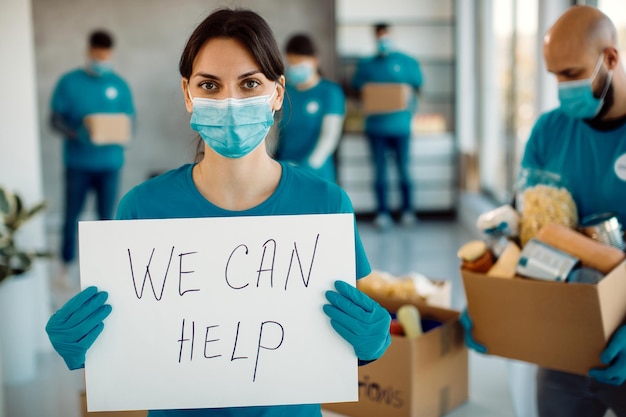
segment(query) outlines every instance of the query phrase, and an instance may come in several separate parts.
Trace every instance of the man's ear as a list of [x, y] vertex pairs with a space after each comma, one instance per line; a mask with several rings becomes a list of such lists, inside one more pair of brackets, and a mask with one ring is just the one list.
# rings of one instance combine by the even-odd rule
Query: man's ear
[[189, 83], [188, 79], [182, 77], [181, 82], [181, 86], [184, 98], [185, 104], [186, 110], [187, 108], [188, 113], [192, 113], [193, 107], [189, 92]]
[[609, 47], [605, 49], [605, 57], [607, 64], [608, 69], [610, 70], [614, 70], [619, 64], [619, 52], [616, 48], [612, 47]]

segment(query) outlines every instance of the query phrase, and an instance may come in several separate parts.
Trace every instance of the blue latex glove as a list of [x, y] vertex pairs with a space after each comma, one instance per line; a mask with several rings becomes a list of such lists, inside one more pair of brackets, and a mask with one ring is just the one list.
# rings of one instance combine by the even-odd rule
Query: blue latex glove
[[352, 345], [358, 358], [364, 361], [370, 361], [378, 359], [385, 351], [391, 342], [390, 329], [391, 317], [389, 312], [361, 291], [343, 281], [335, 281], [335, 287], [337, 291], [326, 291], [326, 297], [330, 304], [323, 305], [323, 311], [330, 317], [332, 326], [337, 332], [341, 336]]
[[589, 371], [589, 376], [600, 382], [618, 386], [623, 384], [626, 379], [626, 326], [621, 326], [615, 333], [600, 357], [602, 363], [609, 365], [607, 368], [594, 368]]
[[461, 314], [459, 320], [461, 324], [464, 329], [464, 337], [466, 345], [470, 348], [478, 352], [483, 354], [487, 353], [487, 347], [479, 343], [473, 338], [472, 333], [473, 324], [469, 316], [468, 312], [466, 307]]
[[84, 368], [85, 356], [86, 352], [103, 330], [104, 325], [103, 321], [110, 313], [112, 309], [110, 305], [105, 304], [108, 296], [108, 292], [98, 292], [96, 287], [92, 286], [83, 290], [71, 299], [50, 318], [46, 326], [46, 331], [54, 348], [64, 360], [70, 370]]

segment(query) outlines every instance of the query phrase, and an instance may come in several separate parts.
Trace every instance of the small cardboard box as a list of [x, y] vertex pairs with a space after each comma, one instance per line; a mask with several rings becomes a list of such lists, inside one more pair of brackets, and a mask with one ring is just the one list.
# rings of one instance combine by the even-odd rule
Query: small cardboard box
[[147, 411], [123, 411], [101, 412], [88, 412], [87, 409], [86, 393], [83, 391], [80, 396], [81, 396], [82, 417], [146, 417], [148, 413]]
[[84, 122], [89, 132], [92, 143], [101, 145], [110, 144], [125, 144], [131, 139], [131, 119], [127, 114], [119, 113], [98, 113], [89, 115], [84, 118]]
[[382, 114], [400, 111], [407, 109], [411, 93], [411, 88], [408, 84], [394, 83], [366, 83], [363, 87], [361, 92], [363, 113], [368, 114]]
[[493, 277], [465, 270], [461, 270], [468, 306], [468, 311], [474, 325], [473, 336], [476, 341], [486, 346], [489, 354], [530, 362], [548, 368], [585, 376], [591, 368], [602, 366], [600, 356], [612, 334], [626, 319], [626, 261], [619, 265], [597, 284], [588, 284], [553, 282], [516, 277], [512, 279]]
[[[358, 372], [359, 386], [359, 402], [323, 404], [324, 409], [350, 416], [361, 417], [440, 417], [468, 400], [468, 353], [464, 343], [463, 331], [458, 321], [459, 313], [455, 311], [421, 304], [416, 304], [423, 319], [432, 319], [442, 322], [442, 325], [427, 332], [415, 339], [393, 336], [391, 344], [383, 356], [376, 361], [360, 367]], [[377, 299], [378, 302], [390, 311], [395, 311], [406, 302], [395, 299]]]

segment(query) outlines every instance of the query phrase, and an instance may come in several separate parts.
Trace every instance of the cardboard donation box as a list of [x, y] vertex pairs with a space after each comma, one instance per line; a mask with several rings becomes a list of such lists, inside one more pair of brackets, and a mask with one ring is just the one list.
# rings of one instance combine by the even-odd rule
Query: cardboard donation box
[[362, 109], [365, 114], [382, 114], [400, 111], [407, 109], [412, 92], [410, 86], [406, 84], [396, 83], [368, 83], [363, 86], [361, 93], [362, 99]]
[[123, 144], [128, 142], [131, 137], [131, 119], [127, 114], [119, 113], [105, 114], [107, 113], [99, 113], [86, 116], [84, 122], [89, 132], [92, 143], [101, 145], [110, 144]]
[[468, 311], [474, 325], [473, 338], [486, 346], [489, 354], [535, 363], [540, 366], [585, 376], [592, 367], [601, 367], [600, 356], [614, 331], [623, 323], [626, 316], [626, 303], [623, 298], [626, 293], [626, 262], [622, 262], [597, 284], [569, 283], [535, 280], [521, 277], [507, 278], [494, 277], [461, 269], [468, 306]]
[[87, 409], [86, 393], [84, 391], [80, 393], [81, 401], [82, 412], [81, 416], [84, 417], [146, 417], [148, 412], [146, 411], [123, 411], [101, 412], [88, 412]]
[[[383, 356], [372, 363], [359, 367], [359, 401], [350, 403], [331, 403], [322, 405], [324, 409], [350, 416], [361, 417], [410, 417], [414, 416], [427, 417], [440, 417], [468, 400], [468, 353], [464, 343], [463, 331], [458, 321], [459, 313], [455, 311], [421, 304], [417, 305], [422, 319], [439, 321], [441, 325], [431, 330], [425, 329], [425, 333], [414, 339], [393, 335], [391, 344]], [[394, 298], [384, 299], [376, 299], [390, 311], [396, 311], [404, 302]]]

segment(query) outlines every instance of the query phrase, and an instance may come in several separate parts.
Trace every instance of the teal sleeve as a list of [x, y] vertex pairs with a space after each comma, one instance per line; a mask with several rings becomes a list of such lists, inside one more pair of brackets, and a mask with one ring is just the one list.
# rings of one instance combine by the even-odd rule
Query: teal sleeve
[[352, 84], [353, 88], [360, 92], [364, 84], [368, 81], [366, 63], [362, 61], [357, 63], [356, 69], [352, 79]]
[[136, 208], [135, 201], [137, 200], [134, 196], [133, 189], [122, 198], [118, 205], [116, 216], [116, 220], [130, 220], [139, 218]]
[[335, 84], [331, 84], [332, 88], [329, 88], [328, 104], [328, 108], [325, 114], [345, 115], [346, 109], [346, 104], [345, 95], [343, 91], [339, 85]]
[[[359, 279], [363, 278], [370, 274], [372, 270], [359, 235], [355, 216], [354, 221], [355, 254], [356, 266], [356, 278]], [[342, 189], [341, 196], [341, 207], [340, 212], [345, 213], [354, 213], [354, 211], [350, 200], [346, 193]]]
[[413, 64], [412, 79], [410, 83], [410, 84], [413, 88], [417, 89], [421, 87], [423, 83], [423, 76], [419, 62], [417, 60], [413, 60]]
[[545, 137], [546, 122], [546, 118], [543, 116], [538, 119], [533, 128], [530, 136], [526, 144], [521, 166], [525, 168], [542, 168], [544, 165], [543, 156], [545, 152], [542, 145]]
[[66, 78], [62, 77], [58, 82], [54, 90], [51, 98], [51, 102], [50, 106], [53, 113], [57, 113], [62, 115], [66, 115], [69, 110], [69, 105], [68, 101], [66, 97], [65, 88]]

